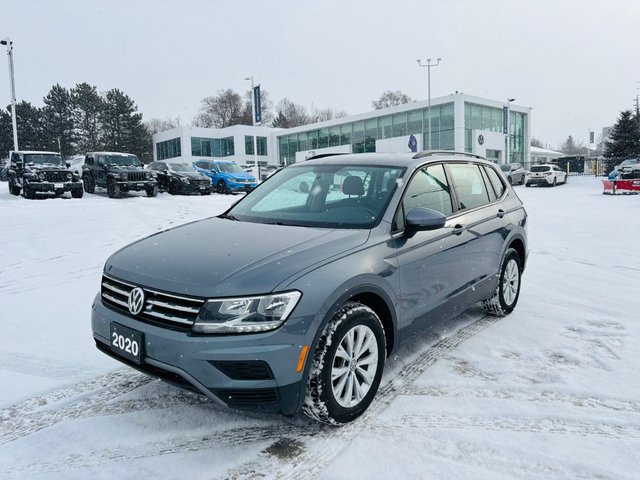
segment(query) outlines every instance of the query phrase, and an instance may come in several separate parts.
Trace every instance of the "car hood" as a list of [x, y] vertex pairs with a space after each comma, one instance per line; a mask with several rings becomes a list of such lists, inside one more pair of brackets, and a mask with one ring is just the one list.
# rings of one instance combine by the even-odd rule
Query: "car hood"
[[107, 167], [110, 172], [132, 172], [147, 171], [143, 168], [145, 167], [125, 166], [111, 165]]
[[172, 172], [173, 175], [180, 178], [180, 177], [195, 180], [200, 180], [208, 178], [209, 177], [204, 176], [197, 172]]
[[46, 165], [32, 164], [28, 164], [26, 170], [31, 171], [42, 172], [53, 171], [57, 172], [62, 171], [67, 172], [71, 171], [65, 166]]
[[111, 256], [105, 264], [105, 273], [127, 282], [173, 293], [201, 297], [222, 297], [268, 293], [288, 278], [307, 268], [324, 263], [330, 259], [365, 243], [369, 235], [369, 230], [321, 229], [242, 222], [217, 218], [210, 218], [158, 233], [127, 246]]

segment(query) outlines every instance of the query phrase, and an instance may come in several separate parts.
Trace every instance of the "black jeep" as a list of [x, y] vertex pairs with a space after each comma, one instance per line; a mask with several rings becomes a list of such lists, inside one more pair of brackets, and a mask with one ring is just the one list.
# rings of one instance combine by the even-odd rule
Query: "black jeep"
[[74, 174], [67, 168], [61, 153], [37, 151], [11, 151], [9, 168], [7, 172], [9, 192], [14, 195], [20, 195], [21, 191], [25, 198], [33, 199], [40, 195], [60, 195], [69, 191], [75, 199], [83, 196], [82, 182], [79, 175]]
[[144, 169], [139, 159], [133, 154], [109, 152], [91, 152], [86, 154], [83, 169], [82, 177], [84, 184], [84, 188], [87, 193], [94, 193], [96, 187], [106, 188], [109, 198], [117, 198], [129, 191], [146, 191], [147, 196], [156, 197], [158, 190], [157, 183], [150, 172]]

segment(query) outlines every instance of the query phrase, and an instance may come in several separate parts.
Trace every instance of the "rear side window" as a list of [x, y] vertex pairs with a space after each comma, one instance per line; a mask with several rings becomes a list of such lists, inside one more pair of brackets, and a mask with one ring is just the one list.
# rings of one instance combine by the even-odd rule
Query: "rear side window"
[[497, 198], [500, 198], [503, 194], [506, 188], [503, 182], [497, 172], [493, 168], [489, 167], [484, 167], [490, 182], [496, 194]]
[[459, 163], [453, 163], [449, 165], [458, 198], [458, 206], [460, 210], [471, 209], [487, 204], [490, 200], [482, 174], [480, 170], [480, 166], [472, 163], [465, 164]]

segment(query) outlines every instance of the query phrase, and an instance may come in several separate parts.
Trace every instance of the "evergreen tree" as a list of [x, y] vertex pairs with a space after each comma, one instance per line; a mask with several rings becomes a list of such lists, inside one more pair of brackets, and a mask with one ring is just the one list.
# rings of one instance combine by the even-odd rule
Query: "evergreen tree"
[[85, 83], [78, 83], [75, 88], [71, 89], [71, 97], [72, 115], [74, 127], [74, 134], [76, 141], [76, 153], [85, 153], [102, 149], [100, 142], [101, 131], [100, 116], [104, 103], [97, 91], [96, 87]]
[[[11, 114], [4, 110], [0, 110], [0, 160], [8, 157], [8, 152], [13, 149], [14, 145], [13, 142], [13, 138], [12, 121]], [[10, 108], [8, 106], [8, 111]]]
[[42, 116], [45, 150], [58, 151], [65, 156], [69, 156], [75, 152], [71, 99], [69, 91], [58, 84], [55, 84], [43, 100], [45, 105], [42, 109]]
[[131, 98], [118, 89], [112, 89], [105, 94], [104, 106], [100, 114], [100, 119], [102, 127], [101, 135], [103, 146], [106, 150], [121, 152], [133, 153], [142, 158], [148, 158], [151, 148], [151, 137], [142, 122], [142, 114], [137, 113], [137, 107]]
[[613, 126], [609, 135], [610, 140], [605, 141], [604, 157], [627, 158], [640, 156], [640, 120], [637, 115], [633, 115], [631, 110], [620, 111], [620, 115], [615, 125]]
[[48, 142], [45, 141], [45, 137], [43, 121], [43, 114], [41, 109], [33, 106], [30, 102], [20, 101], [16, 106], [16, 118], [19, 148], [22, 150], [46, 150]]

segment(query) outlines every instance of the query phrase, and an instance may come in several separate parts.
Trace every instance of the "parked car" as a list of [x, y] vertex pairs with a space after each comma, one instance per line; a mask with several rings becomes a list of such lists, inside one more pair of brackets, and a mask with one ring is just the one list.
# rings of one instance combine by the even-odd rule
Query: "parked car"
[[635, 158], [633, 159], [627, 159], [623, 161], [619, 164], [615, 166], [615, 169], [621, 172], [622, 174], [626, 170], [631, 170], [635, 168], [640, 168], [640, 158]]
[[86, 154], [82, 177], [84, 184], [84, 188], [87, 193], [94, 193], [96, 187], [106, 188], [109, 198], [117, 198], [129, 191], [145, 191], [148, 197], [154, 197], [158, 194], [157, 183], [150, 171], [145, 170], [137, 156], [128, 153], [108, 152], [91, 152]]
[[[218, 404], [238, 408], [253, 408], [291, 415], [302, 409], [308, 416], [335, 425], [351, 421], [364, 412], [376, 394], [387, 358], [396, 352], [400, 343], [437, 322], [447, 321], [479, 301], [491, 315], [507, 315], [516, 307], [527, 256], [526, 210], [496, 165], [466, 153], [424, 152], [420, 154], [352, 154], [323, 157], [288, 166], [222, 214], [159, 233], [117, 251], [107, 261], [91, 313], [92, 332], [98, 349], [122, 362], [171, 383], [201, 392]], [[339, 177], [341, 189], [330, 189]]]
[[68, 160], [66, 162], [67, 167], [74, 173], [82, 177], [85, 155], [77, 155], [72, 157]]
[[25, 198], [32, 199], [43, 196], [61, 195], [66, 192], [70, 192], [73, 198], [81, 198], [83, 195], [82, 182], [79, 176], [71, 172], [66, 166], [60, 153], [43, 151], [10, 151], [10, 164], [7, 172], [9, 192], [14, 195], [22, 194]]
[[558, 184], [565, 184], [567, 181], [567, 173], [559, 168], [558, 165], [548, 164], [531, 166], [530, 170], [526, 173], [525, 186], [529, 187], [533, 185], [555, 186]]
[[195, 171], [193, 167], [186, 163], [177, 163], [159, 161], [150, 163], [147, 167], [155, 176], [160, 191], [166, 191], [172, 195], [181, 194], [193, 194], [210, 195], [212, 190], [212, 186], [210, 178]]
[[500, 164], [500, 168], [510, 184], [515, 185], [521, 185], [525, 183], [526, 171], [521, 164], [517, 163], [508, 163], [504, 164]]
[[255, 176], [245, 171], [236, 162], [217, 160], [206, 160], [202, 159], [193, 163], [195, 170], [211, 178], [212, 184], [218, 193], [225, 193], [223, 194], [242, 192], [250, 192], [258, 185]]

